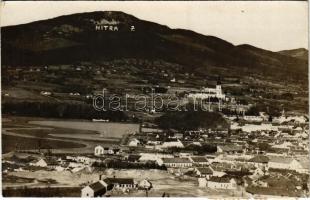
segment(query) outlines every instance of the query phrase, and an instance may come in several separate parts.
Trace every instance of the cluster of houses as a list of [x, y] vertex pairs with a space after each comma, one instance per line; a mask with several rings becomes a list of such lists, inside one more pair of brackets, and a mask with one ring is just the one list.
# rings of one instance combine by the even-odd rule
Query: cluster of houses
[[[242, 117], [237, 120], [226, 116], [231, 122], [230, 128], [222, 128], [179, 132], [174, 130], [162, 131], [140, 132], [128, 135], [128, 141], [123, 145], [98, 145], [94, 147], [93, 155], [81, 155], [51, 156], [40, 156], [28, 160], [27, 165], [33, 167], [41, 167], [58, 171], [69, 170], [74, 173], [83, 170], [93, 171], [94, 163], [103, 163], [113, 159], [135, 164], [154, 163], [162, 169], [167, 169], [168, 172], [180, 177], [189, 176], [197, 181], [198, 187], [214, 189], [235, 190], [241, 187], [246, 188], [252, 186], [263, 188], [269, 187], [269, 183], [266, 178], [270, 172], [277, 173], [277, 171], [286, 171], [290, 174], [300, 174], [300, 176], [306, 176], [310, 173], [309, 168], [308, 119], [302, 116], [298, 117], [286, 116], [275, 117], [271, 123], [262, 112], [260, 116], [252, 116]], [[140, 182], [129, 177], [121, 178], [104, 177], [100, 176], [99, 180], [85, 186], [81, 192], [81, 197], [97, 197], [113, 195], [114, 191], [128, 192], [151, 185], [150, 181], [144, 180]], [[203, 149], [204, 145], [213, 146], [212, 152], [198, 152], [194, 149]]]
[[101, 176], [100, 176], [98, 181], [97, 181], [86, 186], [81, 190], [81, 197], [104, 197], [102, 196], [107, 195], [106, 193], [114, 189], [119, 190], [123, 190], [134, 189], [138, 186], [137, 185], [132, 178], [118, 178], [112, 177], [114, 178], [108, 178], [102, 179]]
[[115, 177], [107, 177], [103, 178], [103, 176], [99, 174], [99, 180], [92, 183], [86, 186], [81, 189], [81, 197], [87, 197], [85, 198], [96, 197], [108, 197], [112, 195], [114, 191], [120, 191], [125, 193], [128, 192], [135, 190], [150, 190], [153, 186], [151, 182], [147, 179], [144, 179], [140, 181], [139, 182], [132, 178], [120, 178], [113, 176]]

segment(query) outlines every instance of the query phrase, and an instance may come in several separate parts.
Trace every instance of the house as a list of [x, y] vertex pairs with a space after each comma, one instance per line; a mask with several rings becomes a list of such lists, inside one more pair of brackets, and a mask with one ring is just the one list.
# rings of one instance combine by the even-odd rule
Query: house
[[309, 173], [309, 168], [310, 164], [309, 157], [301, 157], [297, 159], [296, 159], [300, 164], [300, 168], [296, 168], [295, 170], [300, 173], [310, 174]]
[[194, 165], [207, 165], [208, 163], [208, 159], [207, 161], [206, 157], [201, 156], [197, 156], [195, 157], [191, 157], [189, 158], [192, 162]]
[[131, 178], [117, 178], [113, 177], [115, 178], [107, 178], [103, 180], [103, 183], [107, 186], [107, 190], [116, 189], [135, 189], [137, 186], [137, 184], [135, 184], [133, 179]]
[[199, 167], [195, 168], [196, 175], [200, 176], [198, 177], [203, 177], [208, 179], [213, 175], [213, 171], [211, 167]]
[[270, 155], [270, 159], [268, 163], [268, 167], [271, 168], [282, 169], [295, 170], [302, 169], [303, 167], [300, 162], [296, 159], [291, 157], [271, 156]]
[[198, 178], [198, 181], [199, 187], [206, 187], [207, 186], [207, 182], [206, 178]]
[[75, 160], [78, 162], [90, 165], [98, 160], [96, 159], [85, 156], [77, 156]]
[[243, 152], [243, 148], [242, 146], [234, 145], [218, 145], [217, 148], [217, 152], [220, 153], [229, 153], [227, 154], [241, 153]]
[[164, 148], [169, 148], [173, 147], [180, 148], [184, 148], [184, 147], [183, 143], [178, 139], [176, 138], [173, 138], [169, 139], [169, 140], [162, 143], [161, 147]]
[[139, 139], [133, 138], [129, 140], [128, 145], [128, 146], [132, 147], [136, 147], [142, 143], [138, 140]]
[[249, 159], [249, 163], [250, 162], [254, 163], [255, 167], [266, 167], [268, 166], [269, 158], [266, 156], [262, 155], [258, 155], [256, 156], [252, 157], [254, 158]]
[[271, 146], [273, 149], [287, 149], [288, 150], [294, 145], [290, 142], [283, 142], [282, 144], [278, 144]]
[[44, 161], [47, 163], [47, 167], [51, 169], [54, 169], [59, 166], [59, 164], [56, 159], [52, 158], [48, 158]]
[[250, 178], [254, 180], [259, 178], [260, 177], [264, 176], [265, 175], [269, 173], [265, 170], [261, 168], [256, 168], [251, 176], [249, 176]]
[[146, 161], [157, 161], [161, 159], [162, 158], [173, 158], [174, 156], [170, 154], [166, 154], [154, 153], [140, 153], [141, 158], [140, 156], [139, 160], [143, 162]]
[[143, 179], [143, 180], [139, 182], [138, 187], [138, 188], [146, 190], [147, 188], [148, 190], [151, 189], [153, 187], [152, 183], [148, 180], [147, 179]]
[[237, 184], [235, 179], [226, 177], [210, 177], [210, 178], [207, 182], [207, 187], [214, 189], [230, 189], [234, 190], [237, 189]]
[[121, 149], [117, 147], [111, 146], [113, 147], [102, 147], [101, 145], [97, 145], [94, 150], [94, 154], [95, 156], [110, 155], [117, 154], [121, 153]]
[[30, 166], [45, 167], [47, 167], [48, 164], [47, 163], [44, 159], [40, 158], [39, 160], [34, 160], [29, 163]]
[[140, 155], [131, 154], [127, 156], [127, 160], [130, 162], [138, 162], [141, 160], [139, 160], [141, 157], [141, 155]]
[[104, 181], [99, 180], [99, 181], [93, 183], [85, 187], [81, 190], [81, 197], [87, 198], [94, 197], [102, 197], [106, 192], [107, 191], [106, 186], [103, 182]]
[[183, 168], [192, 167], [192, 162], [187, 158], [163, 158], [157, 161], [158, 165], [162, 166], [163, 165], [167, 167], [178, 168]]
[[101, 146], [99, 145], [95, 147], [94, 155], [97, 156], [103, 155], [104, 153], [104, 148]]

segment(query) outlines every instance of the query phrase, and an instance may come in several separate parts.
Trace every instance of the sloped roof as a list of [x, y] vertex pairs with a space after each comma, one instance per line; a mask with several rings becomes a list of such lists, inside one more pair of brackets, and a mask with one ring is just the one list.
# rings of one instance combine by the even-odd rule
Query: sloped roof
[[213, 170], [209, 167], [202, 168], [198, 167], [200, 168], [196, 168], [197, 170], [198, 171], [202, 174], [213, 174]]
[[287, 164], [291, 163], [294, 159], [290, 157], [276, 156], [269, 156], [269, 162], [272, 162], [283, 163]]
[[196, 156], [198, 157], [192, 157], [190, 158], [194, 161], [192, 162], [208, 162], [208, 161], [205, 157], [201, 156]]
[[191, 161], [187, 158], [162, 158], [163, 162], [166, 163], [191, 163]]
[[250, 159], [249, 162], [264, 163], [268, 163], [269, 162], [269, 158], [267, 156], [259, 155], [257, 156], [256, 156]]
[[219, 148], [220, 148], [224, 151], [242, 151], [243, 150], [242, 146], [234, 145], [220, 145]]
[[101, 191], [102, 190], [106, 190], [104, 185], [102, 184], [98, 181], [96, 182], [95, 182], [89, 185], [90, 188], [95, 192]]
[[229, 183], [231, 179], [227, 177], [217, 177], [214, 176], [210, 177], [211, 178], [207, 181], [213, 182], [228, 183]]
[[310, 163], [310, 161], [308, 157], [301, 157], [303, 158], [296, 159], [301, 165], [303, 168], [308, 169], [309, 169]]
[[134, 184], [134, 180], [131, 178], [108, 178], [104, 179], [104, 183], [105, 182], [109, 184], [132, 184], [130, 185]]
[[136, 161], [140, 159], [141, 155], [131, 154], [129, 155], [128, 156], [128, 160], [131, 161]]

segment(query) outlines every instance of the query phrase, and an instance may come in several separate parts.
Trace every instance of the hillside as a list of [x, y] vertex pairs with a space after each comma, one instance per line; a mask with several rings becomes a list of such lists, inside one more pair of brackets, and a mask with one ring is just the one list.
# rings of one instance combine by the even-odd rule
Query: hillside
[[280, 54], [293, 57], [296, 58], [304, 60], [308, 60], [308, 50], [303, 48], [301, 48], [297, 49], [287, 50], [279, 51]]
[[[102, 12], [80, 13], [19, 25], [2, 28], [2, 104], [4, 113], [13, 113], [23, 115], [36, 115], [54, 117], [76, 117], [85, 118], [98, 117], [103, 114], [94, 112], [91, 96], [102, 92], [104, 87], [111, 94], [125, 95], [125, 93], [133, 96], [141, 94], [148, 94], [151, 88], [155, 88], [155, 92], [161, 91], [167, 94], [182, 98], [186, 92], [200, 89], [204, 87], [214, 87], [220, 76], [224, 93], [245, 103], [255, 104], [265, 110], [272, 108], [278, 112], [283, 109], [306, 113], [308, 109], [308, 61], [285, 53], [274, 52], [245, 44], [236, 46], [229, 42], [213, 36], [202, 35], [189, 30], [177, 29], [172, 29], [166, 26], [143, 20], [122, 12], [106, 11]], [[125, 118], [121, 113], [117, 118]]]
[[[205, 36], [188, 30], [176, 29], [171, 29], [165, 26], [142, 20], [121, 12], [90, 12], [58, 17], [53, 19], [45, 20], [17, 26], [3, 27], [2, 32], [2, 61], [3, 65], [37, 65], [60, 64], [70, 64], [82, 61], [96, 62], [102, 60], [106, 60], [118, 58], [132, 58], [159, 59], [179, 64], [185, 66], [187, 70], [202, 73], [216, 67], [226, 68], [233, 71], [238, 71], [237, 74], [248, 73], [248, 69], [256, 73], [289, 72], [304, 73], [307, 69], [307, 62], [304, 60], [293, 58], [289, 56], [261, 49], [247, 45], [234, 46], [233, 44], [213, 36]], [[96, 31], [95, 26], [99, 23], [103, 23], [107, 25], [117, 24], [119, 31]], [[135, 31], [130, 31], [131, 26], [135, 26]]]

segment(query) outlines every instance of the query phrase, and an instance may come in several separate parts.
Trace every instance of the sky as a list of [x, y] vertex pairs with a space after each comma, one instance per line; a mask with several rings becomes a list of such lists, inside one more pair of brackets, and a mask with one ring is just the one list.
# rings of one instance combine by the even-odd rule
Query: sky
[[40, 20], [52, 18], [63, 15], [85, 12], [110, 10], [111, 11], [122, 11], [142, 19], [169, 26], [171, 28], [180, 28], [192, 30], [202, 34], [215, 36], [237, 45], [242, 44], [247, 44], [273, 51], [289, 49], [302, 48], [308, 49], [308, 2], [304, 1], [232, 1], [201, 1], [189, 2], [183, 1], [179, 2], [175, 1], [168, 2], [158, 1], [139, 2], [129, 1], [66, 1], [9, 1], [1, 3], [1, 26], [15, 25]]

